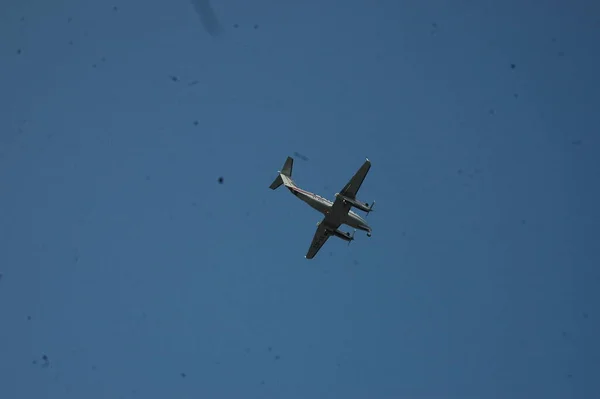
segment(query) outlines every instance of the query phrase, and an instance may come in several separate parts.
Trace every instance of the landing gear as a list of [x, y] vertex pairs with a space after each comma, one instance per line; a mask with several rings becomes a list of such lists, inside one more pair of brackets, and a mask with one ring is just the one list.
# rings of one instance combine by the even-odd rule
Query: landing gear
[[367, 237], [371, 237], [371, 232], [367, 232]]

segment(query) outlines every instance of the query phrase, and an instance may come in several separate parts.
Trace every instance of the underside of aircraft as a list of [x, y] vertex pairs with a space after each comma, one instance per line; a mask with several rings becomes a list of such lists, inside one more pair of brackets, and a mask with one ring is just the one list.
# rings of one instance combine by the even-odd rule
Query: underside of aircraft
[[[357, 199], [357, 194], [372, 165], [368, 158], [341, 191], [335, 194], [335, 200], [331, 201], [314, 193], [299, 188], [292, 179], [293, 158], [288, 157], [278, 175], [269, 187], [274, 190], [283, 185], [294, 195], [324, 215], [323, 219], [317, 223], [317, 229], [305, 258], [310, 259], [314, 258], [330, 236], [335, 236], [349, 243], [354, 240], [354, 234], [358, 230], [365, 231], [370, 238], [372, 230], [364, 218], [352, 211], [353, 207], [369, 214], [373, 210], [374, 200], [370, 205]], [[338, 228], [343, 224], [354, 228], [354, 233], [343, 232]]]

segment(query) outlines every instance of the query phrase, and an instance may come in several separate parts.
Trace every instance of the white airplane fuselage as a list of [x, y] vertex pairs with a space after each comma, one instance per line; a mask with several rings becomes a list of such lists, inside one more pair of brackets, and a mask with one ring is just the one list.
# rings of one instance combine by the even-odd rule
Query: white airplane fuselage
[[[327, 216], [330, 212], [333, 205], [333, 202], [316, 194], [306, 191], [295, 186], [287, 186], [288, 189], [297, 197], [308, 204], [314, 209]], [[350, 209], [340, 222], [356, 229], [366, 231], [370, 235], [372, 229], [368, 224], [365, 219], [351, 210]]]

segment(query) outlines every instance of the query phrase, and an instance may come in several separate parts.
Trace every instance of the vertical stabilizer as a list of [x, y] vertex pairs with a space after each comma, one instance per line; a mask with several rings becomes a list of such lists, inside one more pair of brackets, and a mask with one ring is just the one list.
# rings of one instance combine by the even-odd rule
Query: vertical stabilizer
[[273, 191], [283, 184], [287, 186], [295, 186], [295, 185], [292, 179], [293, 162], [293, 158], [288, 156], [283, 166], [282, 170], [278, 171], [278, 175], [270, 186]]

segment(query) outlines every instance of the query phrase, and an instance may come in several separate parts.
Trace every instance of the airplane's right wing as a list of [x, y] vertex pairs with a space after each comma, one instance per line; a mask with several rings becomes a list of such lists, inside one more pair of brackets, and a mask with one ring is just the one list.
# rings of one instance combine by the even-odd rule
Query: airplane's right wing
[[330, 235], [327, 232], [325, 226], [323, 222], [321, 222], [318, 227], [316, 231], [312, 241], [309, 249], [305, 257], [308, 259], [312, 259], [319, 251], [328, 239]]
[[350, 198], [355, 199], [358, 192], [365, 178], [369, 171], [371, 166], [371, 162], [367, 159], [351, 179], [344, 187], [340, 193], [342, 195]]

